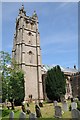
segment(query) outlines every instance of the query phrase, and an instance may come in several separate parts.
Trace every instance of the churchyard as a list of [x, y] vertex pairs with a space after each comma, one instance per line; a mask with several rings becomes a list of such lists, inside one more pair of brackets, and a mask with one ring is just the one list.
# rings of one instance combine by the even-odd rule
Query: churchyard
[[[52, 103], [48, 103], [44, 102], [43, 105], [43, 107], [40, 107], [41, 112], [42, 116], [41, 118], [37, 118], [41, 120], [44, 118], [48, 118], [49, 119], [53, 118], [56, 119], [54, 115], [55, 115], [55, 111], [54, 104]], [[3, 108], [3, 112], [2, 117], [3, 115], [3, 120], [7, 118], [9, 118], [9, 113], [10, 115], [11, 110], [9, 110], [5, 107]], [[68, 110], [64, 111], [66, 110], [62, 110], [62, 118], [70, 118], [71, 120], [71, 111], [69, 111], [69, 108]], [[14, 118], [19, 118], [21, 110], [21, 106], [19, 106], [14, 108], [16, 109], [12, 111], [14, 111]], [[30, 103], [29, 107], [26, 107], [26, 109], [30, 109], [31, 113], [35, 113], [35, 104], [34, 103]], [[61, 108], [63, 108], [62, 103], [57, 103], [57, 106], [61, 106]], [[66, 102], [68, 103], [68, 107], [69, 107], [71, 103], [69, 102], [71, 101]], [[29, 114], [26, 114], [26, 118], [29, 118]]]

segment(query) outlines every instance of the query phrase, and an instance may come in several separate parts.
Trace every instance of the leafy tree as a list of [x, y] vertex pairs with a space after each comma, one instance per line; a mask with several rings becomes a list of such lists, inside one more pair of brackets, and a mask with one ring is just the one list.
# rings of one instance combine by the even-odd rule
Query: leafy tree
[[22, 101], [24, 98], [24, 74], [22, 70], [20, 69], [15, 60], [11, 59], [10, 55], [6, 52], [2, 51], [0, 53], [0, 67], [1, 65], [0, 69], [2, 72], [1, 78], [2, 82], [2, 99], [3, 103], [7, 98], [11, 103], [12, 105], [12, 109], [14, 109], [13, 102], [14, 99], [15, 101], [18, 100], [18, 102], [22, 102]]
[[2, 100], [4, 103], [5, 99], [8, 99], [8, 87], [7, 86], [9, 82], [9, 78], [10, 72], [8, 65], [11, 63], [11, 58], [9, 53], [2, 51], [0, 51], [0, 70], [1, 74], [2, 88]]
[[52, 100], [60, 100], [60, 97], [64, 95], [65, 95], [66, 91], [66, 80], [63, 72], [61, 72], [61, 70], [59, 66], [59, 65], [56, 66], [52, 68], [53, 69], [48, 70], [47, 75], [45, 80], [46, 84], [46, 90], [47, 96], [50, 100], [54, 101]]
[[25, 94], [24, 93], [24, 74], [22, 70], [18, 69], [19, 70], [13, 70], [13, 72], [11, 73], [9, 85], [9, 92], [10, 90], [9, 95], [10, 96], [9, 99], [12, 103], [14, 99], [15, 105], [17, 103], [17, 101], [19, 106], [24, 99]]

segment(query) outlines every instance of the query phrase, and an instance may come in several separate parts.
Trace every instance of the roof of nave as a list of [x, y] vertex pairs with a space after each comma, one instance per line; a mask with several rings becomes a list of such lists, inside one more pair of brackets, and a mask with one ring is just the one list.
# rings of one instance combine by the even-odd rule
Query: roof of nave
[[[66, 74], [74, 74], [78, 72], [78, 70], [74, 68], [72, 68], [66, 67], [68, 68], [60, 66], [62, 72], [64, 72]], [[57, 65], [48, 66], [50, 65], [42, 65], [42, 71], [45, 71], [46, 72], [50, 69], [56, 66]]]

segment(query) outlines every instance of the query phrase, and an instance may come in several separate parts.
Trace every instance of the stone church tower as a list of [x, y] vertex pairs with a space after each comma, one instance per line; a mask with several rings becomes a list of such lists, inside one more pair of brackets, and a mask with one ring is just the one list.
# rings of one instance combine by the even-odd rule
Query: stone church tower
[[28, 100], [29, 96], [32, 95], [32, 97], [35, 101], [35, 99], [40, 100], [44, 99], [43, 98], [43, 91], [42, 82], [41, 65], [41, 61], [40, 44], [40, 35], [38, 29], [38, 19], [37, 15], [35, 11], [34, 12], [32, 16], [32, 17], [27, 16], [25, 10], [24, 11], [24, 7], [22, 4], [22, 8], [19, 10], [19, 14], [16, 20], [16, 30], [14, 36], [14, 40], [12, 53], [12, 57], [15, 58], [15, 59], [21, 68], [24, 72], [24, 78], [25, 82], [24, 80], [25, 88], [25, 98], [23, 99]]

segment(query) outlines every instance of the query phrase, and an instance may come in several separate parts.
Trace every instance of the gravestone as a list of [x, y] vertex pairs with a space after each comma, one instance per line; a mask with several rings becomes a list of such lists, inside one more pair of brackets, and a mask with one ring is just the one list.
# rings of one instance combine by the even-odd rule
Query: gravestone
[[25, 105], [22, 104], [22, 111], [25, 112], [26, 112]]
[[29, 103], [27, 103], [27, 107], [29, 107]]
[[72, 102], [71, 105], [71, 110], [76, 109], [77, 109], [77, 103], [76, 102]]
[[42, 117], [40, 107], [37, 105], [35, 105], [36, 115], [36, 117]]
[[62, 116], [62, 110], [60, 106], [55, 106], [55, 117], [61, 118]]
[[39, 106], [42, 107], [43, 107], [43, 103], [41, 102], [39, 102]]
[[30, 113], [29, 118], [29, 120], [36, 120], [36, 115], [34, 113]]
[[63, 111], [68, 111], [68, 106], [67, 102], [63, 102], [62, 105]]
[[23, 111], [20, 113], [19, 120], [26, 120], [26, 113], [24, 113]]
[[71, 111], [73, 120], [74, 118], [78, 120], [80, 120], [80, 111], [76, 109], [72, 109]]
[[56, 105], [57, 107], [57, 101], [55, 100], [53, 104], [54, 104], [54, 109]]
[[31, 113], [30, 109], [28, 109], [26, 110], [27, 114], [30, 114]]
[[15, 112], [11, 111], [9, 116], [9, 120], [14, 120], [14, 113]]

